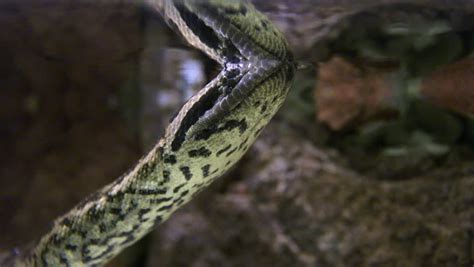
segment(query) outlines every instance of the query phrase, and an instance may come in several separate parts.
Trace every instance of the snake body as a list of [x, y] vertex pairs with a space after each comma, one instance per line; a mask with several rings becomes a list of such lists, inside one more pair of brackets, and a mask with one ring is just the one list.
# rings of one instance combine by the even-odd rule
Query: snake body
[[295, 67], [285, 39], [266, 17], [260, 13], [248, 2], [228, 0], [183, 0], [179, 1], [164, 0], [151, 2], [152, 6], [160, 11], [172, 27], [179, 31], [189, 44], [201, 50], [222, 65], [222, 72], [185, 104], [167, 128], [165, 135], [149, 153], [128, 173], [84, 200], [66, 214], [55, 221], [51, 230], [36, 243], [31, 252], [14, 259], [11, 266], [100, 266], [152, 230], [154, 226], [166, 220], [173, 212], [186, 203], [197, 193], [210, 184], [238, 161], [253, 143], [261, 131], [281, 106], [289, 89]]

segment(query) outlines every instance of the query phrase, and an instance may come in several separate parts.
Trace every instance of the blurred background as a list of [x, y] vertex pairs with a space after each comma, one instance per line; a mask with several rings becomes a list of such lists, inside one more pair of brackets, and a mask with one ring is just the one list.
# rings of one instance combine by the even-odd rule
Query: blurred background
[[[123, 253], [108, 266], [457, 266], [473, 266], [474, 255], [474, 1], [413, 0], [357, 1], [335, 0], [254, 0], [255, 5], [284, 32], [297, 59], [314, 66], [298, 72], [285, 105], [241, 162], [231, 171], [144, 239]], [[155, 10], [146, 3], [116, 0], [100, 1], [41, 0], [1, 0], [0, 5], [0, 229], [0, 251], [21, 251], [48, 230], [55, 218], [64, 213], [85, 197], [130, 169], [159, 139], [172, 116], [185, 101], [216, 75], [220, 67], [189, 46], [167, 27]]]

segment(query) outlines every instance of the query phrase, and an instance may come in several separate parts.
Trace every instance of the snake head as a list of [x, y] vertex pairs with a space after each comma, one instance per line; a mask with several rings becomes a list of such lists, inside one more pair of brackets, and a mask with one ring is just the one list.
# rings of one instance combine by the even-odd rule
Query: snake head
[[174, 150], [177, 150], [182, 142], [187, 139], [196, 138], [200, 132], [211, 131], [227, 116], [233, 112], [258, 89], [263, 82], [269, 79], [284, 65], [294, 65], [287, 43], [283, 36], [264, 15], [260, 13], [249, 3], [245, 1], [201, 0], [165, 0], [161, 7], [161, 12], [172, 27], [178, 30], [188, 43], [202, 51], [222, 66], [222, 71], [209, 85], [188, 102], [189, 108], [183, 109], [185, 114], [181, 116], [180, 126], [176, 133]]

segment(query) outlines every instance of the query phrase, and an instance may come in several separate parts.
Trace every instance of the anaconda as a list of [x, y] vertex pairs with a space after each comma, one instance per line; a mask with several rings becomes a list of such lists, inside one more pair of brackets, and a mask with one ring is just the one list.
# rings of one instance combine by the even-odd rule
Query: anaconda
[[231, 0], [178, 0], [149, 1], [150, 6], [159, 11], [172, 27], [178, 31], [189, 44], [204, 52], [222, 66], [221, 72], [208, 84], [184, 104], [166, 130], [165, 134], [147, 155], [129, 172], [90, 196], [54, 222], [53, 228], [37, 242], [29, 253], [11, 259], [3, 265], [22, 266], [93, 266], [102, 265], [148, 233], [157, 225], [166, 220], [171, 214], [232, 167], [246, 152], [282, 104], [290, 87], [295, 66], [285, 38], [264, 15], [259, 12], [248, 2]]

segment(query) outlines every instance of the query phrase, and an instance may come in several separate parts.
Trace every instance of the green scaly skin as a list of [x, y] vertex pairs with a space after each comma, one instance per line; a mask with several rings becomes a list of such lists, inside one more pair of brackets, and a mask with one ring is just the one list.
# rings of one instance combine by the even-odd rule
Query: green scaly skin
[[[152, 150], [128, 173], [83, 201], [66, 214], [56, 220], [51, 230], [41, 238], [31, 251], [12, 260], [6, 265], [21, 266], [93, 266], [102, 265], [151, 231], [154, 226], [166, 220], [172, 213], [233, 166], [245, 153], [282, 104], [288, 92], [295, 67], [285, 39], [269, 20], [248, 3], [234, 0], [215, 0], [205, 1], [193, 0], [174, 2], [166, 0], [159, 1], [153, 0], [150, 5], [159, 10], [190, 44], [203, 51], [222, 65], [223, 69], [219, 75], [185, 104], [168, 127], [164, 136]], [[193, 30], [186, 22], [199, 22]]]

